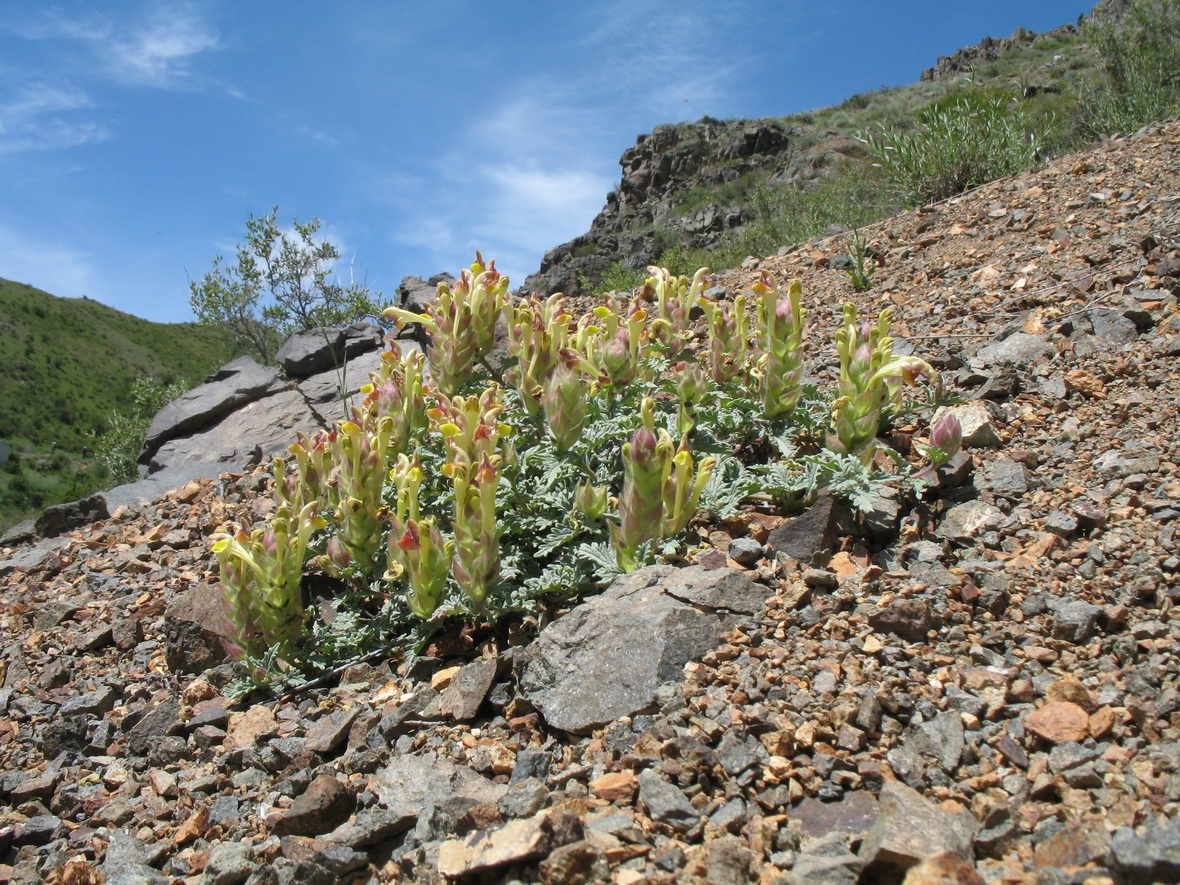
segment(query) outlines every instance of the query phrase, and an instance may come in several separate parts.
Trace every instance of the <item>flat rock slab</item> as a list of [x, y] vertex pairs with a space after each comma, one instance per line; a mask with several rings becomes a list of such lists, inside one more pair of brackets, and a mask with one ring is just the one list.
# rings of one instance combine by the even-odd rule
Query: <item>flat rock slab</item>
[[790, 810], [790, 818], [808, 839], [818, 839], [831, 833], [843, 834], [853, 839], [860, 839], [869, 830], [879, 814], [878, 804], [874, 795], [866, 791], [846, 793], [838, 802], [824, 802], [816, 798], [808, 797]]
[[553, 727], [579, 734], [652, 706], [654, 692], [660, 685], [681, 679], [683, 666], [717, 646], [725, 630], [761, 609], [769, 590], [756, 584], [744, 573], [734, 569], [705, 570], [697, 566], [683, 569], [651, 565], [618, 580], [605, 591], [547, 627], [535, 641], [532, 656], [522, 673], [521, 688]]
[[250, 357], [241, 357], [225, 365], [200, 386], [182, 395], [164, 407], [153, 419], [146, 436], [140, 459], [143, 463], [154, 454], [164, 442], [198, 429], [248, 403], [283, 389], [286, 385], [276, 369], [263, 367]]
[[1054, 349], [1043, 336], [1024, 332], [1016, 332], [1001, 341], [983, 346], [970, 362], [972, 368], [985, 369], [1000, 365], [1006, 365], [1022, 367], [1030, 365], [1039, 359], [1045, 359], [1055, 354]]
[[377, 326], [364, 322], [359, 322], [347, 327], [319, 327], [298, 331], [289, 337], [276, 353], [275, 358], [289, 377], [304, 377], [333, 367], [358, 354], [377, 349], [382, 342], [382, 332]]
[[441, 875], [449, 877], [460, 877], [510, 864], [525, 862], [547, 856], [556, 848], [581, 836], [582, 828], [576, 817], [549, 809], [541, 812], [528, 819], [510, 821], [494, 828], [475, 831], [463, 838], [448, 840], [441, 845], [438, 856], [438, 870]]
[[6, 575], [15, 569], [32, 569], [37, 568], [68, 545], [68, 539], [61, 537], [55, 537], [41, 542], [33, 546], [24, 548], [15, 553], [11, 558], [0, 561], [0, 576]]
[[214, 426], [189, 436], [164, 442], [150, 459], [149, 469], [153, 472], [159, 469], [217, 462], [229, 462], [241, 465], [256, 447], [260, 447], [264, 456], [285, 452], [300, 431], [310, 434], [323, 428], [323, 422], [297, 390], [283, 390], [247, 404]]
[[415, 819], [427, 808], [448, 805], [457, 816], [469, 807], [486, 802], [496, 803], [508, 789], [505, 785], [495, 783], [471, 770], [431, 754], [398, 757], [376, 775], [371, 788], [377, 795], [379, 804], [399, 818]]
[[378, 371], [381, 364], [381, 350], [374, 350], [360, 355], [337, 368], [332, 367], [312, 375], [299, 382], [298, 387], [307, 399], [314, 404], [341, 402], [342, 389], [345, 396], [351, 396], [357, 393], [362, 385], [370, 383], [369, 373]]
[[149, 476], [112, 488], [101, 493], [112, 513], [120, 506], [140, 507], [159, 499], [170, 492], [181, 488], [196, 479], [217, 479], [221, 473], [238, 471], [242, 465], [229, 461], [189, 463], [181, 467], [167, 468], [154, 472]]
[[950, 852], [972, 861], [974, 856], [974, 839], [980, 825], [971, 814], [965, 811], [953, 813], [925, 798], [915, 790], [897, 781], [886, 781], [880, 795], [880, 814], [866, 835], [858, 853], [867, 864], [866, 875], [872, 870], [881, 878], [868, 877], [868, 881], [888, 880], [895, 876], [899, 880], [904, 872], [931, 855]]

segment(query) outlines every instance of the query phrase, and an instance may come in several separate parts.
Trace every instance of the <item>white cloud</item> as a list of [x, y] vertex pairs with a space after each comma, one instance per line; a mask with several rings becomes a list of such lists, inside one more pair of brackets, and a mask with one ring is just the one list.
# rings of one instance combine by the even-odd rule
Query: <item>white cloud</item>
[[537, 168], [527, 169], [509, 165], [489, 168], [486, 173], [505, 195], [510, 195], [526, 211], [548, 214], [556, 213], [564, 214], [573, 206], [584, 208], [591, 205], [596, 209], [601, 205], [604, 196], [602, 179], [584, 170], [545, 171]]
[[[8, 82], [20, 83], [9, 96], [0, 95], [0, 153], [65, 148], [108, 138], [110, 133], [106, 125], [93, 119], [95, 104], [90, 95], [100, 93], [103, 80], [141, 87], [172, 88], [194, 84], [193, 58], [219, 45], [217, 34], [186, 2], [161, 6], [140, 20], [120, 19], [95, 13], [67, 14], [51, 9], [23, 20], [16, 16], [0, 24], [0, 28], [39, 45], [31, 61], [19, 70], [27, 77], [23, 83], [15, 79], [16, 67], [6, 71]], [[77, 86], [77, 82], [88, 84], [85, 91]]]
[[0, 106], [0, 152], [12, 152], [63, 148], [104, 139], [110, 134], [101, 124], [74, 118], [71, 112], [91, 107], [91, 102], [82, 91], [70, 86], [59, 86], [46, 83], [29, 83], [24, 86], [15, 97]]
[[[35, 17], [4, 22], [0, 27], [31, 41], [62, 41], [75, 45], [69, 54], [58, 57], [58, 62], [80, 77], [102, 74], [124, 84], [162, 88], [190, 85], [193, 78], [192, 60], [198, 55], [219, 45], [219, 35], [190, 2], [178, 2], [169, 4], [156, 4], [150, 13], [141, 16], [82, 13], [68, 15], [57, 9], [45, 10]], [[77, 50], [78, 44], [85, 50], [80, 56]]]
[[145, 21], [101, 43], [112, 73], [116, 78], [132, 84], [165, 87], [178, 85], [192, 75], [190, 64], [193, 57], [218, 45], [218, 35], [186, 3], [159, 9]]
[[8, 225], [0, 225], [0, 277], [30, 285], [61, 297], [97, 297], [97, 273], [88, 254], [71, 247], [28, 236]]
[[580, 7], [580, 19], [570, 27], [571, 55], [588, 61], [559, 77], [540, 66], [514, 81], [507, 77], [500, 98], [452, 128], [451, 146], [436, 159], [429, 192], [400, 179], [393, 199], [404, 221], [392, 235], [396, 243], [419, 250], [434, 272], [468, 260], [478, 247], [518, 284], [537, 269], [544, 251], [585, 232], [619, 178], [618, 157], [635, 136], [659, 124], [717, 113], [738, 78], [739, 66], [711, 50], [724, 16], [742, 13], [730, 5], [686, 0], [673, 6], [656, 0], [609, 0]]

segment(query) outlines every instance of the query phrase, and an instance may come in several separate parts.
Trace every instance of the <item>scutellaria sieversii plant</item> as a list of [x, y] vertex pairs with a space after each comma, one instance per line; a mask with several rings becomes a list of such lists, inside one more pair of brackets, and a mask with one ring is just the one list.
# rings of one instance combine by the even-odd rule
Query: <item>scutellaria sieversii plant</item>
[[[304, 620], [301, 585], [307, 551], [312, 534], [327, 524], [318, 514], [320, 502], [310, 501], [297, 511], [282, 502], [266, 526], [214, 535], [212, 548], [218, 562], [221, 584], [226, 604], [226, 615], [234, 645], [229, 651], [241, 654], [258, 655], [268, 647], [291, 648], [303, 632]], [[271, 470], [277, 484], [285, 482], [286, 465], [283, 459], [275, 459]]]
[[645, 396], [640, 407], [641, 425], [622, 449], [624, 479], [619, 501], [619, 521], [611, 526], [611, 537], [619, 565], [624, 571], [630, 571], [644, 564], [643, 547], [650, 542], [671, 536], [682, 530], [696, 511], [696, 503], [716, 464], [716, 457], [705, 457], [696, 466], [685, 437], [678, 448], [667, 430], [656, 426], [655, 401]]
[[641, 297], [654, 299], [655, 315], [665, 321], [656, 330], [671, 355], [678, 355], [685, 338], [691, 335], [691, 316], [706, 287], [708, 268], [700, 268], [694, 275], [691, 281], [686, 277], [673, 274], [666, 268], [648, 266], [650, 276], [646, 279]]
[[929, 363], [916, 356], [897, 356], [893, 354], [894, 339], [889, 335], [893, 312], [891, 308], [882, 309], [876, 324], [858, 320], [856, 307], [850, 304], [845, 306], [843, 327], [836, 333], [836, 345], [840, 363], [837, 398], [832, 406], [833, 430], [828, 443], [835, 451], [860, 457], [865, 461], [871, 460], [877, 435], [890, 409], [899, 405], [903, 386], [913, 383], [921, 377], [933, 377], [935, 373]]
[[444, 594], [456, 543], [443, 537], [434, 517], [420, 517], [419, 497], [425, 474], [422, 463], [400, 452], [390, 474], [395, 486], [395, 501], [388, 540], [388, 568], [384, 576], [385, 580], [393, 580], [404, 576], [409, 585], [406, 596], [408, 606], [415, 617], [429, 619], [437, 609]]
[[497, 514], [496, 499], [503, 463], [512, 458], [509, 425], [499, 422], [499, 416], [504, 409], [501, 387], [491, 383], [479, 396], [445, 398], [440, 395], [437, 406], [428, 412], [433, 428], [445, 441], [450, 461], [441, 468], [441, 473], [452, 481], [454, 494], [453, 529], [455, 536], [455, 557], [453, 566], [454, 578], [478, 611], [484, 611], [487, 592], [499, 576], [500, 564], [499, 542], [501, 527]]
[[427, 352], [436, 388], [446, 396], [454, 395], [492, 350], [497, 320], [508, 303], [508, 278], [496, 270], [493, 261], [485, 265], [482, 256], [477, 252], [476, 261], [462, 272], [453, 286], [440, 282], [435, 300], [426, 307], [424, 315], [394, 307], [387, 308], [383, 315], [399, 323], [420, 323], [429, 329], [431, 344]]
[[564, 296], [558, 293], [543, 301], [534, 295], [523, 300], [512, 308], [508, 331], [508, 347], [510, 354], [516, 361], [516, 366], [505, 374], [506, 381], [515, 387], [528, 414], [537, 420], [541, 413], [540, 401], [546, 381], [559, 364], [570, 361], [569, 343], [572, 318], [564, 309]]
[[[804, 503], [827, 477], [844, 489], [868, 480], [866, 453], [909, 376], [930, 371], [926, 362], [893, 355], [887, 311], [874, 326], [860, 322], [850, 306], [837, 339], [842, 366], [835, 404], [803, 384], [805, 312], [798, 279], [782, 286], [768, 273], [732, 300], [717, 298], [703, 269], [690, 280], [654, 267], [646, 289], [629, 301], [611, 295], [577, 319], [560, 295], [509, 302], [507, 279], [478, 257], [453, 286], [440, 285], [437, 299], [423, 316], [392, 308], [386, 313], [402, 322], [422, 322], [428, 332], [427, 358], [407, 341], [395, 341], [342, 422], [290, 446], [290, 458], [274, 462], [275, 513], [264, 526], [225, 532], [214, 546], [239, 653], [251, 659], [270, 649], [295, 670], [322, 659], [308, 647], [330, 633], [300, 592], [305, 572], [323, 572], [357, 598], [377, 601], [386, 629], [421, 635], [454, 616], [488, 622], [508, 612], [534, 610], [546, 594], [575, 594], [665, 555], [691, 556], [693, 520], [703, 501], [725, 500], [729, 513], [749, 495], [760, 492], [774, 501]], [[777, 450], [781, 459], [844, 459], [830, 469], [815, 465], [759, 473], [746, 469]], [[509, 358], [501, 378], [494, 377], [486, 359], [502, 316]], [[930, 430], [930, 462], [949, 457], [953, 427]], [[819, 446], [828, 416], [832, 419], [830, 456]], [[703, 313], [704, 336], [690, 324], [696, 307]]]
[[773, 276], [764, 272], [759, 282], [750, 287], [756, 298], [756, 330], [758, 347], [761, 353], [754, 364], [752, 373], [758, 384], [767, 418], [777, 418], [790, 412], [798, 403], [802, 390], [804, 321], [807, 313], [801, 306], [802, 289], [801, 280], [791, 280], [784, 296]]
[[735, 380], [745, 374], [751, 353], [749, 314], [744, 293], [739, 293], [731, 303], [711, 301], [702, 295], [697, 302], [707, 318], [707, 346], [705, 363], [712, 381], [719, 386]]

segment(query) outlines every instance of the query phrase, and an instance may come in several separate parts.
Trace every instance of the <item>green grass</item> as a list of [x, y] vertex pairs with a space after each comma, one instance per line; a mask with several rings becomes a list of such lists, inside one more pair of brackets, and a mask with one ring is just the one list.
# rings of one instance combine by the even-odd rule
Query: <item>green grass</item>
[[975, 90], [961, 93], [932, 103], [919, 116], [915, 126], [907, 131], [879, 126], [860, 135], [869, 148], [874, 164], [879, 167], [904, 204], [911, 206], [942, 200], [968, 189], [1037, 165], [1044, 157], [1045, 133], [1035, 130], [1018, 101], [992, 90]]
[[673, 243], [662, 249], [657, 263], [670, 268], [674, 273], [689, 275], [699, 266], [708, 266], [714, 270], [736, 266], [749, 256], [773, 255], [782, 245], [804, 241], [825, 232], [834, 225], [858, 228], [888, 214], [897, 208], [897, 204], [871, 168], [853, 160], [842, 165], [835, 173], [811, 183], [778, 183], [770, 181], [764, 176], [759, 183], [751, 185], [745, 195], [748, 223], [724, 236], [719, 244], [708, 250], [688, 247], [683, 243]]
[[102, 487], [106, 476], [94, 457], [98, 437], [108, 429], [111, 415], [132, 410], [132, 389], [137, 378], [148, 377], [163, 385], [179, 382], [191, 387], [235, 354], [230, 337], [222, 329], [194, 324], [158, 324], [129, 315], [88, 299], [62, 299], [20, 283], [0, 279], [0, 415], [4, 416], [2, 433], [16, 455], [0, 468], [0, 527], [9, 525], [47, 505], [78, 497]]

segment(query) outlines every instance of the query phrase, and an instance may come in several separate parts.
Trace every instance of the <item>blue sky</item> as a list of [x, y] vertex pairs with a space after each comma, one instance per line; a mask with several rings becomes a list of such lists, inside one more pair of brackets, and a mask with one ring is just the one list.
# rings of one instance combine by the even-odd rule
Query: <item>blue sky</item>
[[618, 158], [642, 131], [684, 119], [777, 116], [839, 102], [855, 92], [912, 82], [939, 57], [987, 36], [1006, 37], [1021, 25], [1040, 32], [1077, 19], [1093, 0], [832, 0], [602, 0], [598, 2], [348, 0], [89, 2], [9, 2], [0, 21], [0, 275], [67, 297], [86, 296], [156, 322], [189, 321], [188, 280], [203, 277], [217, 253], [231, 255], [248, 217], [278, 205], [282, 219], [319, 217], [344, 256], [340, 271], [391, 293], [404, 275], [457, 271], [480, 249], [518, 283], [537, 269], [544, 251], [585, 231], [619, 178]]

